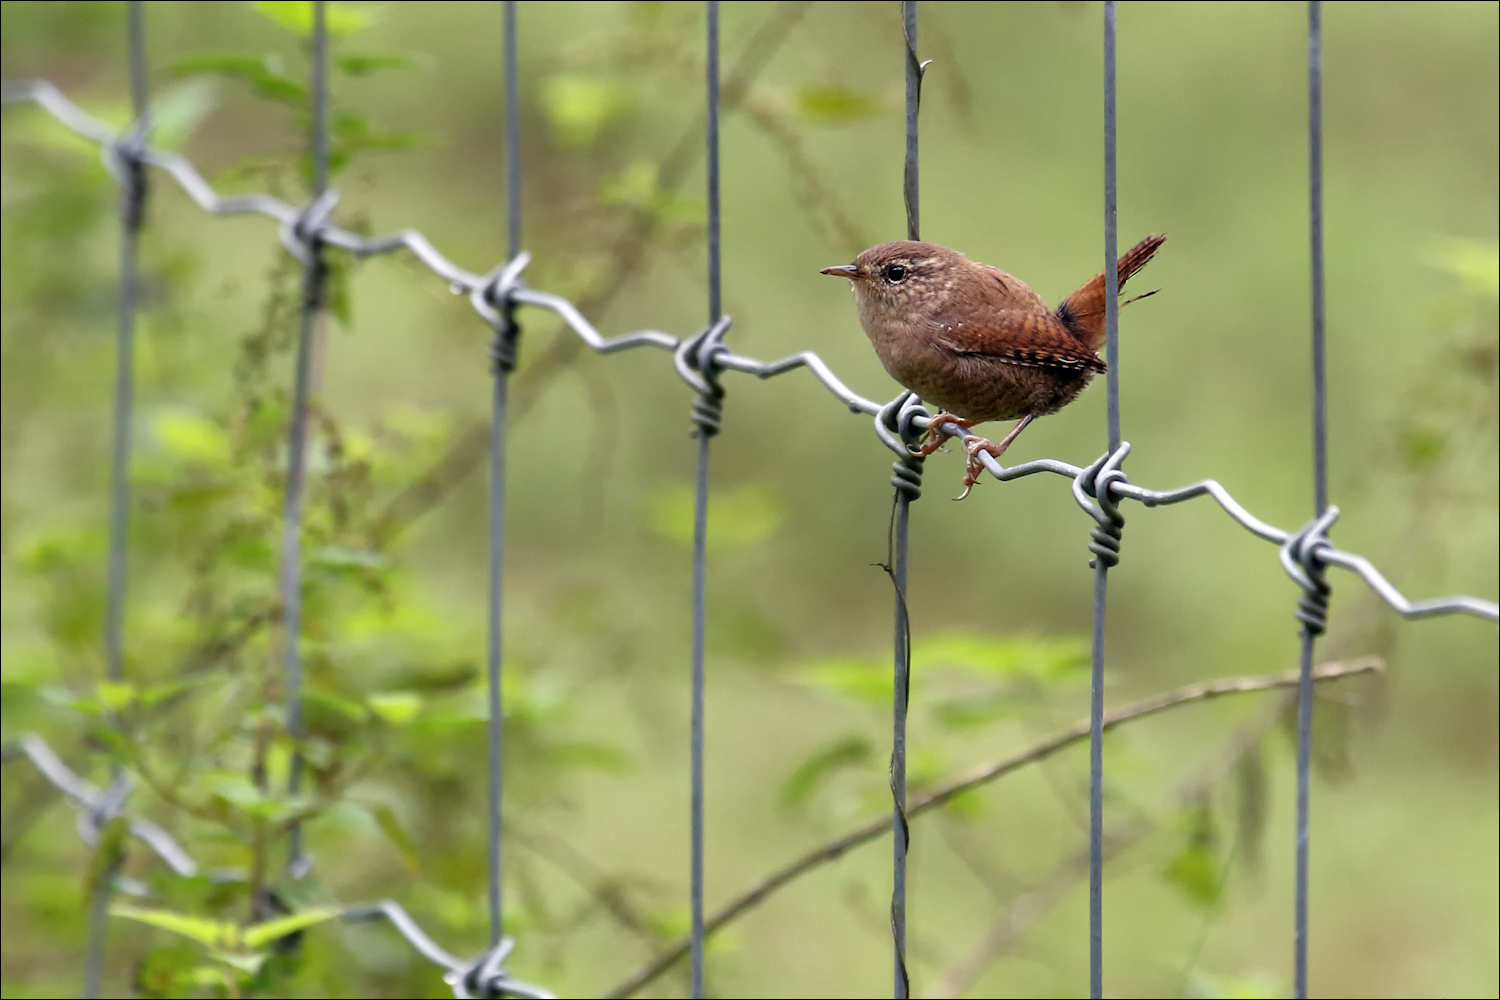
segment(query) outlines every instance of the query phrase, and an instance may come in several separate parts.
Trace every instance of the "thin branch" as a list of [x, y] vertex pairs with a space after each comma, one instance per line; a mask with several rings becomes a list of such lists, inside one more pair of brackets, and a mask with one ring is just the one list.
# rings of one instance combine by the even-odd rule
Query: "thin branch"
[[[780, 869], [717, 911], [705, 923], [705, 934], [710, 935], [740, 917], [797, 878], [884, 834], [892, 825], [891, 816], [883, 816], [817, 848]], [[1106, 714], [1103, 723], [1106, 730], [1183, 705], [1231, 695], [1295, 687], [1299, 681], [1296, 671], [1277, 674], [1239, 677], [1188, 685], [1162, 695], [1128, 705]], [[984, 765], [962, 778], [925, 795], [914, 798], [907, 811], [908, 820], [934, 810], [961, 795], [1088, 739], [1090, 726], [1086, 720], [1057, 735], [1009, 757]], [[611, 998], [627, 998], [660, 976], [687, 954], [689, 943], [684, 938], [604, 995]], [[1347, 662], [1322, 664], [1315, 670], [1314, 681], [1321, 683], [1357, 675], [1384, 671], [1384, 662], [1375, 656]]]

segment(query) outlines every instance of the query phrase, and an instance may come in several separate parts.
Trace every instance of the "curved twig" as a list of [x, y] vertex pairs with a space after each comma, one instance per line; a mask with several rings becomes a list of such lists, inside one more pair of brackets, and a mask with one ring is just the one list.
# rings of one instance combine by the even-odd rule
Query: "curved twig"
[[[705, 922], [705, 935], [710, 935], [729, 924], [802, 875], [840, 857], [852, 849], [886, 834], [894, 820], [886, 814], [826, 843], [772, 873], [750, 889], [723, 906]], [[1089, 725], [1086, 719], [1056, 735], [1015, 754], [977, 768], [965, 776], [931, 792], [915, 797], [906, 810], [908, 820], [944, 805], [956, 797], [1088, 739]], [[1223, 696], [1294, 687], [1300, 682], [1297, 671], [1277, 674], [1239, 677], [1193, 684], [1116, 709], [1104, 717], [1106, 730], [1180, 706]], [[660, 976], [687, 954], [688, 942], [683, 938], [604, 995], [610, 998], [627, 998]], [[1317, 668], [1314, 679], [1321, 683], [1384, 670], [1384, 661], [1375, 656], [1344, 663], [1328, 663]]]

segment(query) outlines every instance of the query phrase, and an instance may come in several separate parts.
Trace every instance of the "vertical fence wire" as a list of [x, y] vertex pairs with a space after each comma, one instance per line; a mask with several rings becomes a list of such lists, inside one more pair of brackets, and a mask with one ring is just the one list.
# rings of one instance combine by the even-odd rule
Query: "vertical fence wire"
[[[1325, 331], [1326, 325], [1323, 226], [1321, 4], [1315, 0], [1308, 3], [1307, 37], [1310, 259], [1312, 310], [1312, 403], [1315, 516], [1320, 518], [1328, 511], [1326, 363]], [[1296, 778], [1296, 851], [1294, 937], [1294, 994], [1299, 999], [1308, 996], [1308, 917], [1310, 822], [1310, 765], [1312, 732], [1314, 644], [1319, 630], [1305, 620], [1301, 632], [1300, 671], [1298, 692]]]
[[[117, 149], [116, 167], [120, 172], [120, 203], [121, 231], [112, 430], [105, 616], [103, 639], [106, 679], [117, 683], [123, 680], [124, 611], [128, 584], [128, 536], [131, 495], [130, 457], [133, 436], [135, 327], [139, 286], [139, 239], [146, 199], [146, 172], [135, 151], [145, 143], [148, 124], [148, 88], [144, 41], [144, 13], [142, 0], [132, 0], [127, 6], [127, 59], [134, 125], [122, 144], [135, 148]], [[105, 857], [97, 868], [90, 893], [83, 996], [91, 998], [101, 995], [109, 903], [121, 857]], [[124, 780], [117, 762], [111, 768], [113, 782]], [[114, 851], [105, 839], [99, 850]]]
[[[889, 777], [893, 801], [893, 879], [890, 917], [893, 941], [893, 993], [896, 998], [909, 997], [910, 983], [906, 960], [907, 859], [909, 850], [909, 826], [906, 819], [907, 791], [906, 785], [907, 723], [910, 682], [910, 625], [906, 600], [909, 524], [911, 493], [898, 485], [893, 500], [890, 570], [895, 588], [892, 721], [893, 735]], [[915, 0], [903, 0], [901, 11], [904, 47], [905, 109], [903, 192], [908, 240], [920, 240], [919, 168], [918, 145], [920, 91], [923, 68], [917, 56], [917, 21]]]
[[[702, 423], [698, 428], [695, 483], [692, 601], [690, 780], [691, 845], [690, 872], [691, 923], [691, 987], [694, 998], [704, 997], [704, 786], [706, 559], [709, 446], [713, 431]], [[708, 0], [706, 7], [706, 143], [708, 328], [717, 327], [722, 316], [719, 127], [719, 10], [717, 0]]]
[[[1089, 959], [1090, 997], [1102, 998], [1103, 758], [1104, 662], [1108, 560], [1102, 557], [1095, 560], [1091, 662], [1089, 824]], [[1107, 412], [1109, 447], [1112, 453], [1121, 446], [1119, 403], [1118, 324], [1116, 109], [1116, 9], [1113, 0], [1104, 3], [1103, 73], [1104, 77], [1104, 259], [1106, 320]]]
[[[503, 599], [506, 432], [509, 376], [515, 364], [515, 345], [519, 332], [510, 303], [501, 303], [502, 326], [495, 331], [492, 347], [492, 414], [490, 432], [489, 549], [487, 682], [488, 686], [487, 867], [491, 948], [498, 947], [503, 938], [503, 766], [504, 762], [503, 669]], [[504, 152], [507, 260], [513, 260], [521, 253], [519, 105], [515, 0], [505, 0], [502, 6], [503, 22]]]
[[[294, 798], [301, 793], [303, 764], [302, 665], [299, 646], [302, 614], [301, 540], [305, 484], [311, 366], [314, 335], [322, 305], [325, 274], [321, 241], [315, 227], [300, 235], [305, 241], [305, 256], [288, 449], [288, 461], [279, 588], [283, 611], [286, 724], [293, 746], [288, 779], [288, 795]], [[311, 40], [311, 79], [312, 169], [310, 206], [319, 204], [328, 189], [328, 47], [325, 0], [313, 3], [313, 28]], [[301, 820], [294, 820], [289, 824], [287, 870], [292, 877], [300, 877], [306, 867]]]

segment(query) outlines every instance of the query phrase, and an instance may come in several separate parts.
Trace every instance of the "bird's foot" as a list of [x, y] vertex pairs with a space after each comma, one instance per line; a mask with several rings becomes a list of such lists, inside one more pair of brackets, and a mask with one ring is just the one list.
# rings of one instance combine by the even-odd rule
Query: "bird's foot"
[[966, 429], [972, 426], [976, 422], [957, 417], [952, 413], [942, 412], [932, 418], [919, 446], [907, 449], [913, 457], [927, 457], [940, 449], [952, 435], [939, 430], [941, 424], [946, 423], [956, 424]]
[[967, 457], [966, 471], [963, 480], [964, 491], [954, 500], [964, 500], [986, 471], [985, 466], [979, 456], [983, 453], [987, 453], [998, 459], [1009, 445], [1009, 441], [996, 442], [974, 435], [967, 435], [962, 439]]
[[963, 480], [964, 492], [954, 500], [964, 500], [987, 469], [979, 455], [988, 454], [998, 460], [1005, 452], [1011, 444], [1034, 418], [1032, 414], [1027, 413], [1001, 441], [997, 442], [975, 435], [964, 435], [963, 442], [967, 457], [966, 472]]

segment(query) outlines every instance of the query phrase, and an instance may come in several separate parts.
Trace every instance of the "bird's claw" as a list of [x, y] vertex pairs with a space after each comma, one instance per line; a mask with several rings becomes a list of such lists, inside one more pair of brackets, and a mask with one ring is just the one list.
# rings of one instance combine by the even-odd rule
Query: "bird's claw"
[[966, 498], [986, 471], [986, 467], [980, 457], [980, 453], [986, 453], [998, 459], [1004, 453], [1010, 442], [1008, 439], [998, 443], [976, 435], [964, 435], [963, 442], [967, 457], [966, 470], [963, 480], [964, 492], [954, 500], [960, 501]]
[[912, 457], [925, 458], [940, 450], [953, 435], [939, 429], [942, 424], [953, 423], [966, 428], [972, 426], [972, 422], [943, 411], [932, 418], [918, 446], [914, 448], [908, 447], [907, 451]]

